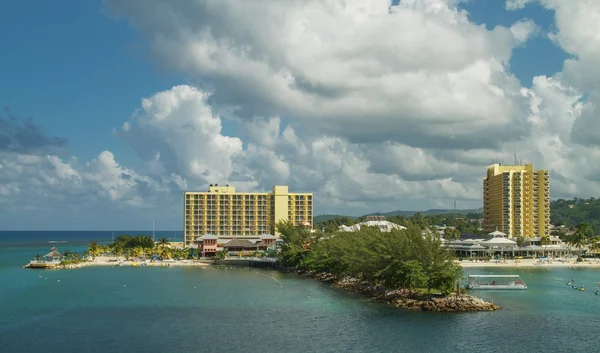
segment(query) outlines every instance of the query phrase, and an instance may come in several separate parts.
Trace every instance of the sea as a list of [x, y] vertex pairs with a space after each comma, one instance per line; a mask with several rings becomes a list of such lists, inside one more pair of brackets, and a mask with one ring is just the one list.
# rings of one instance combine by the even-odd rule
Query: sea
[[[525, 291], [486, 291], [477, 295], [502, 306], [500, 311], [468, 313], [428, 313], [403, 310], [302, 277], [252, 268], [214, 267], [191, 268], [175, 267], [102, 267], [71, 270], [34, 270], [21, 268], [37, 254], [45, 255], [54, 244], [61, 251], [68, 250], [82, 252], [89, 241], [111, 242], [113, 232], [0, 232], [0, 353], [53, 352], [61, 353], [156, 352], [520, 352], [598, 352], [597, 334], [600, 328], [600, 296], [594, 295], [600, 281], [600, 270], [578, 268], [574, 269], [502, 269], [493, 267], [467, 270], [465, 274], [520, 274], [530, 288]], [[177, 239], [181, 232], [156, 232], [157, 237], [165, 236]], [[572, 279], [587, 290], [578, 291], [565, 284]], [[151, 232], [114, 232], [118, 234], [151, 234]]]

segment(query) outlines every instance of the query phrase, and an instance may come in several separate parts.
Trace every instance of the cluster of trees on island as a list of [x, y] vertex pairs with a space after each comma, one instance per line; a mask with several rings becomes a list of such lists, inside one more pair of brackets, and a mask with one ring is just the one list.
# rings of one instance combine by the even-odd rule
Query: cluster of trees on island
[[278, 225], [283, 243], [279, 259], [281, 266], [298, 270], [319, 273], [327, 273], [339, 277], [349, 276], [391, 288], [402, 288], [434, 290], [446, 294], [451, 293], [456, 287], [457, 282], [462, 278], [462, 268], [454, 262], [455, 256], [441, 245], [439, 237], [433, 234], [423, 236], [421, 228], [412, 226], [404, 230], [393, 230], [389, 232], [382, 232], [372, 227], [362, 227], [359, 231], [353, 232], [321, 233], [311, 233], [309, 229], [302, 227], [295, 227], [287, 222]]

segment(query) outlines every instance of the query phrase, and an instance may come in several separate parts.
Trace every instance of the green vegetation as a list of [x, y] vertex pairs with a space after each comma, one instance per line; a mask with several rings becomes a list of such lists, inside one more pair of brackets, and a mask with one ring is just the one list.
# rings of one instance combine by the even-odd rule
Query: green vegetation
[[[482, 209], [462, 210], [457, 210], [455, 214], [453, 210], [442, 209], [438, 210], [433, 209], [424, 212], [404, 211], [394, 211], [386, 213], [373, 213], [368, 215], [378, 215], [385, 216], [388, 221], [406, 226], [416, 225], [425, 228], [437, 225], [445, 225], [458, 228], [461, 233], [471, 233], [480, 234], [478, 230], [482, 216]], [[559, 199], [550, 202], [551, 218], [551, 223], [558, 226], [562, 225], [569, 229], [574, 230], [582, 224], [589, 225], [591, 233], [585, 237], [590, 238], [595, 234], [600, 234], [600, 198], [575, 198], [571, 200]], [[353, 217], [341, 215], [324, 215], [314, 217], [315, 227], [320, 230], [324, 227], [326, 232], [336, 231], [341, 224], [348, 226], [364, 221], [367, 215], [360, 217]]]
[[586, 224], [590, 226], [593, 233], [600, 233], [600, 199], [592, 197], [588, 199], [580, 198], [575, 198], [571, 200], [558, 199], [550, 203], [551, 219], [552, 224], [557, 225], [563, 225], [567, 227], [574, 228], [581, 224]]
[[[480, 235], [479, 229], [481, 225], [481, 214], [472, 214], [470, 213], [465, 216], [457, 216], [453, 214], [423, 215], [418, 212], [411, 216], [387, 216], [385, 220], [404, 226], [408, 228], [415, 227], [422, 229], [428, 229], [435, 226], [442, 226], [455, 227], [459, 234], [472, 233]], [[356, 218], [345, 216], [341, 216], [337, 218], [332, 218], [320, 223], [315, 223], [315, 228], [319, 230], [323, 230], [327, 233], [338, 231], [339, 226], [344, 225], [348, 226], [365, 221], [367, 216]]]
[[288, 223], [279, 223], [278, 227], [283, 243], [279, 260], [283, 266], [305, 271], [326, 272], [339, 277], [350, 276], [392, 288], [427, 288], [428, 291], [437, 290], [444, 294], [449, 294], [454, 290], [457, 282], [462, 276], [462, 268], [454, 262], [454, 255], [441, 246], [440, 238], [432, 235], [423, 236], [420, 228], [412, 225], [407, 230], [394, 230], [388, 233], [367, 227], [355, 232], [325, 233], [311, 233], [309, 229], [302, 227], [295, 227]]

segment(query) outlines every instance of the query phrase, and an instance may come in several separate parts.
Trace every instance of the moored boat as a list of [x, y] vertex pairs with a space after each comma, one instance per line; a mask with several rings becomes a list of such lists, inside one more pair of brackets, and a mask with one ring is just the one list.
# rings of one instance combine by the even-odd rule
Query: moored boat
[[468, 278], [469, 281], [466, 288], [470, 290], [523, 290], [527, 289], [527, 286], [519, 275], [469, 275]]

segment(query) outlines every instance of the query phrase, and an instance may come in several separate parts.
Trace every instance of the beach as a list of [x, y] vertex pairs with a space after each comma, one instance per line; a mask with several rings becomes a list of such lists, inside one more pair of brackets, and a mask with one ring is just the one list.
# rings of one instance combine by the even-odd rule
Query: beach
[[541, 261], [537, 259], [500, 260], [500, 261], [493, 260], [487, 261], [469, 261], [471, 260], [456, 261], [464, 268], [500, 267], [507, 268], [527, 268], [531, 267], [542, 268], [600, 268], [600, 259], [587, 259], [581, 262], [577, 262], [575, 258], [567, 258], [563, 259], [556, 259], [545, 261]]
[[149, 261], [138, 261], [126, 260], [122, 258], [118, 259], [112, 256], [97, 256], [93, 260], [74, 264], [66, 265], [65, 268], [70, 269], [94, 266], [111, 266], [115, 267], [120, 266], [140, 266], [163, 267], [200, 267], [209, 266], [212, 264], [205, 262], [200, 262], [196, 260], [179, 260], [157, 261], [153, 262]]

